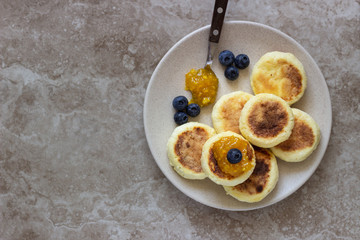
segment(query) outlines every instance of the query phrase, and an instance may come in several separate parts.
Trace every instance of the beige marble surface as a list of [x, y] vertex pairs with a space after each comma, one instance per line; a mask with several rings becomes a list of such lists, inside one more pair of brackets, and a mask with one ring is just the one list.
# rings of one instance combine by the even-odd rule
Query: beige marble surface
[[152, 73], [159, 61], [171, 46], [188, 33], [210, 23], [214, 1], [173, 1], [157, 0], [135, 1], [95, 0], [1, 0], [0, 5], [0, 239], [243, 239], [359, 239], [360, 233], [360, 144], [359, 132], [360, 66], [360, 9], [358, 0], [280, 1], [230, 1], [226, 20], [247, 20], [266, 24], [279, 29], [295, 39], [308, 50], [324, 74], [331, 95], [333, 115], [333, 129], [328, 149], [319, 167], [309, 181], [290, 197], [272, 206], [263, 209], [245, 212], [228, 212], [207, 207], [189, 198], [176, 189], [163, 175], [152, 157], [145, 138], [142, 118], [145, 91]]

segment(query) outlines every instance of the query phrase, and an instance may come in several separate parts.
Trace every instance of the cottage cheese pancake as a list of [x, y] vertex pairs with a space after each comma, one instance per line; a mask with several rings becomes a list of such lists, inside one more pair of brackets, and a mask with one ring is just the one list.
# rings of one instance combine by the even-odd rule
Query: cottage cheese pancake
[[205, 142], [211, 137], [216, 134], [215, 130], [209, 126], [205, 124], [194, 122], [190, 122], [179, 126], [175, 128], [171, 136], [168, 141], [167, 148], [167, 152], [170, 164], [178, 174], [185, 178], [190, 179], [204, 179], [206, 176], [203, 171], [201, 165], [201, 159], [202, 149]]
[[238, 185], [234, 186], [224, 186], [225, 191], [230, 195], [240, 201], [247, 202], [251, 203], [260, 201], [266, 197], [275, 187], [278, 181], [279, 173], [276, 159], [274, 155], [268, 150], [262, 148], [254, 147], [256, 159], [256, 165], [254, 170], [250, 177], [244, 182]]
[[257, 146], [265, 148], [269, 148], [275, 146], [289, 138], [292, 129], [294, 125], [294, 120], [292, 111], [288, 104], [282, 99], [272, 94], [263, 93], [254, 96], [246, 103], [241, 113], [239, 124], [241, 133], [248, 141]]
[[299, 162], [305, 160], [317, 147], [319, 143], [321, 136], [319, 127], [312, 117], [308, 114], [298, 109], [293, 108], [292, 110], [294, 115], [294, 127], [290, 136], [287, 140], [272, 148], [271, 147], [271, 151], [278, 157], [285, 161], [290, 162]]
[[[254, 150], [250, 143], [240, 135], [230, 131], [226, 131], [218, 134], [212, 137], [204, 143], [201, 159], [202, 168], [206, 176], [215, 183], [221, 185], [234, 186], [245, 181], [250, 176], [254, 169], [255, 165], [255, 155]], [[242, 158], [240, 162], [233, 164], [228, 162], [226, 155], [228, 151], [233, 148], [238, 148], [242, 153]]]
[[237, 91], [222, 96], [216, 103], [213, 108], [212, 113], [212, 122], [215, 130], [218, 133], [226, 131], [231, 131], [240, 134], [239, 124], [239, 120], [241, 112], [245, 104], [253, 95], [242, 91]]
[[296, 102], [303, 96], [307, 83], [307, 79], [303, 65], [293, 54], [275, 51], [273, 52], [269, 52], [262, 56], [258, 62], [254, 65], [250, 79], [252, 88], [255, 94], [264, 93], [271, 93], [280, 97], [290, 104], [290, 105]]

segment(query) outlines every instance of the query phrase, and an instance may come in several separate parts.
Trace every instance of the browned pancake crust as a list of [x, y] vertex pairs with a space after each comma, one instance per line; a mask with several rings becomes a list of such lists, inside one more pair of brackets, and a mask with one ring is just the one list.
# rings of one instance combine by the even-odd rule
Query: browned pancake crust
[[210, 169], [214, 175], [217, 175], [219, 177], [229, 179], [233, 179], [234, 177], [230, 175], [223, 172], [222, 171], [218, 165], [218, 164], [215, 158], [212, 150], [210, 148], [209, 153], [209, 163]]
[[225, 127], [224, 128], [229, 131], [232, 131], [236, 133], [240, 134], [239, 125], [239, 120], [241, 112], [246, 102], [240, 101], [237, 100], [237, 97], [234, 97], [228, 100], [231, 102], [232, 101], [237, 101], [238, 103], [237, 105], [231, 106], [224, 104], [221, 109], [222, 114], [225, 119], [227, 119], [228, 120], [224, 123]]
[[307, 80], [306, 74], [302, 63], [292, 54], [283, 52], [275, 51], [264, 54], [254, 66], [250, 79], [252, 88], [255, 94], [264, 93], [269, 93], [277, 95], [290, 104], [297, 102], [303, 95], [306, 88]]
[[[214, 156], [212, 149], [210, 147], [209, 152], [209, 163], [210, 169], [214, 175], [216, 175], [221, 178], [226, 179], [233, 179], [236, 178], [231, 175], [223, 172], [218, 165], [218, 164]], [[247, 146], [247, 155], [249, 159], [252, 159], [253, 157], [253, 152], [249, 143]]]
[[286, 111], [282, 105], [278, 102], [269, 101], [267, 102], [260, 102], [254, 105], [249, 115], [248, 120], [250, 127], [254, 134], [259, 137], [266, 138], [277, 136], [282, 130], [287, 123], [289, 119], [289, 117]]
[[308, 147], [310, 147], [314, 144], [315, 140], [315, 135], [311, 127], [304, 122], [296, 118], [294, 120], [294, 127], [290, 136], [288, 140], [285, 141], [276, 146], [284, 151], [294, 151]]
[[[289, 94], [286, 96], [282, 96], [283, 100], [290, 101], [302, 91], [302, 77], [298, 69], [294, 66], [283, 60], [279, 60], [278, 63], [279, 64], [284, 66], [281, 69], [282, 74], [289, 80], [290, 84], [286, 85], [284, 84], [282, 88], [284, 92], [286, 92]], [[258, 77], [258, 81], [262, 83], [267, 90], [271, 91], [269, 92], [274, 91], [274, 87], [268, 80], [268, 75], [264, 74], [259, 74]]]
[[191, 169], [195, 172], [202, 172], [201, 161], [202, 147], [206, 141], [209, 137], [208, 132], [204, 129], [200, 127], [196, 127], [191, 131], [186, 131], [179, 135], [177, 141], [175, 145], [175, 151], [176, 155], [180, 157], [179, 162], [185, 167]]
[[289, 93], [289, 96], [283, 96], [284, 100], [288, 101], [292, 99], [300, 93], [302, 89], [302, 77], [299, 71], [296, 67], [291, 64], [290, 64], [285, 61], [280, 62], [280, 64], [284, 64], [284, 65], [281, 70], [284, 75], [285, 76], [289, 79], [290, 83], [290, 86], [286, 87], [284, 84], [283, 88], [289, 88], [283, 90]]
[[271, 156], [265, 149], [259, 148], [254, 146], [256, 161], [255, 169], [254, 170], [251, 176], [244, 182], [234, 187], [236, 189], [240, 191], [249, 193], [251, 195], [261, 193], [267, 184], [269, 179], [269, 170], [271, 167]]

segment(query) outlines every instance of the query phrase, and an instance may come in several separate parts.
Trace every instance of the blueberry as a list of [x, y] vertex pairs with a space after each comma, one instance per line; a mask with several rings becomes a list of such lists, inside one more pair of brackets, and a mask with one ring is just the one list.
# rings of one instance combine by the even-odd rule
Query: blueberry
[[228, 66], [225, 70], [225, 77], [230, 80], [234, 80], [238, 78], [239, 74], [239, 70], [236, 67], [232, 66]]
[[219, 61], [222, 65], [227, 66], [231, 65], [232, 64], [233, 64], [235, 58], [234, 54], [230, 51], [229, 50], [226, 50], [222, 51], [219, 55]]
[[240, 54], [238, 55], [237, 55], [234, 61], [235, 62], [235, 66], [240, 69], [244, 69], [249, 66], [250, 61], [249, 57], [245, 54]]
[[184, 124], [188, 122], [188, 117], [186, 113], [182, 112], [176, 112], [174, 115], [174, 119], [176, 123], [176, 124], [180, 125]]
[[235, 164], [240, 162], [242, 158], [242, 154], [240, 150], [235, 148], [231, 149], [230, 149], [227, 154], [227, 159], [231, 164]]
[[181, 111], [185, 110], [188, 104], [188, 101], [186, 97], [184, 96], [178, 96], [174, 98], [172, 103], [174, 108], [179, 111]]
[[198, 104], [192, 103], [190, 104], [186, 107], [186, 112], [189, 116], [194, 117], [198, 116], [200, 113], [200, 106]]

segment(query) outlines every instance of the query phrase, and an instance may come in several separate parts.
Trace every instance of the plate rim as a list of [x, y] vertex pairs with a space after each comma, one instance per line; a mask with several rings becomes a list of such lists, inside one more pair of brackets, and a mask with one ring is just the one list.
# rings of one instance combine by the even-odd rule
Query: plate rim
[[217, 209], [225, 210], [230, 211], [249, 211], [264, 208], [275, 204], [280, 202], [288, 197], [300, 189], [311, 177], [318, 168], [323, 159], [328, 147], [331, 135], [332, 125], [332, 108], [331, 99], [328, 86], [326, 82], [325, 78], [321, 70], [316, 62], [306, 49], [293, 38], [285, 33], [271, 26], [256, 22], [250, 21], [234, 20], [229, 21], [225, 21], [224, 24], [242, 24], [251, 25], [267, 29], [276, 33], [287, 39], [300, 48], [303, 53], [313, 62], [317, 72], [319, 72], [321, 76], [321, 81], [324, 81], [327, 90], [326, 93], [326, 100], [328, 103], [330, 108], [329, 125], [329, 131], [327, 136], [322, 137], [322, 140], [327, 139], [323, 152], [320, 153], [321, 159], [315, 163], [316, 165], [312, 168], [308, 178], [304, 178], [297, 187], [285, 194], [278, 200], [274, 202], [258, 206], [251, 207], [244, 209], [240, 209], [221, 207], [212, 205], [194, 197], [189, 195], [176, 181], [172, 181], [171, 179], [163, 168], [159, 163], [155, 156], [149, 136], [149, 132], [148, 127], [146, 123], [147, 115], [147, 101], [150, 95], [149, 90], [154, 81], [155, 77], [161, 66], [166, 60], [173, 50], [177, 48], [181, 44], [189, 38], [198, 33], [207, 29], [210, 29], [210, 25], [206, 25], [197, 29], [189, 33], [184, 36], [173, 45], [165, 54], [158, 63], [152, 74], [147, 86], [143, 106], [143, 119], [145, 135], [148, 146], [153, 157], [157, 165], [166, 178], [170, 182], [181, 192], [187, 196], [195, 201], [207, 206]]

